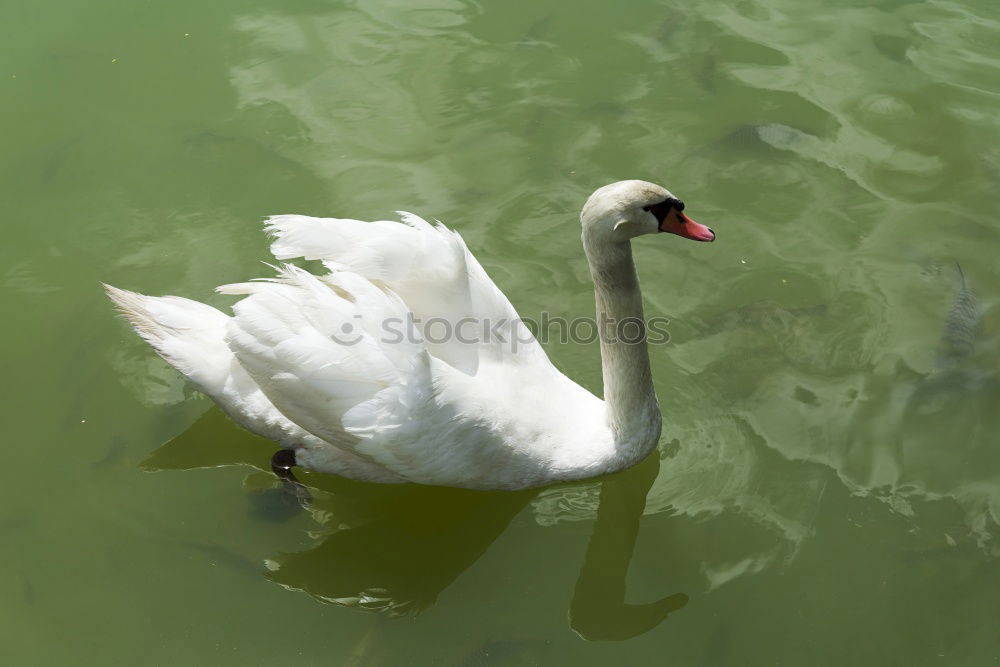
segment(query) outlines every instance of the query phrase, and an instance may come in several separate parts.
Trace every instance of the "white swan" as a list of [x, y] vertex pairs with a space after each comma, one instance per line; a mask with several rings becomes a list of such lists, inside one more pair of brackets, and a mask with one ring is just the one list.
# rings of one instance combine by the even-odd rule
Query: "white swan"
[[[232, 317], [204, 304], [175, 296], [150, 297], [105, 285], [108, 294], [138, 333], [166, 360], [212, 398], [239, 424], [294, 451], [295, 462], [303, 467], [365, 481], [417, 483], [483, 489], [518, 489], [615, 472], [639, 462], [656, 446], [662, 422], [650, 372], [644, 325], [638, 342], [617, 339], [613, 326], [600, 326], [605, 401], [600, 400], [558, 371], [456, 232], [401, 211], [402, 222], [367, 222], [288, 215], [269, 218], [265, 228], [276, 238], [270, 249], [278, 260], [300, 257], [322, 261], [331, 273], [319, 277], [291, 265], [282, 266], [276, 278], [219, 287], [221, 293], [248, 295], [234, 306]], [[600, 188], [588, 199], [581, 213], [583, 243], [595, 285], [598, 322], [643, 322], [643, 307], [630, 244], [633, 237], [663, 231], [701, 241], [714, 241], [714, 232], [684, 215], [682, 203], [660, 185], [630, 179]]]

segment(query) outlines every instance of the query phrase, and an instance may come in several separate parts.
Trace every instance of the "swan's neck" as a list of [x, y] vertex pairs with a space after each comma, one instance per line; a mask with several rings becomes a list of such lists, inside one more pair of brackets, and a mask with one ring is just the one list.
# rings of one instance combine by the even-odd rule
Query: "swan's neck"
[[604, 396], [608, 419], [619, 455], [637, 460], [653, 449], [659, 437], [661, 422], [660, 412], [653, 385], [646, 339], [646, 330], [641, 295], [630, 243], [625, 243], [586, 248], [595, 287], [597, 319], [602, 357]]

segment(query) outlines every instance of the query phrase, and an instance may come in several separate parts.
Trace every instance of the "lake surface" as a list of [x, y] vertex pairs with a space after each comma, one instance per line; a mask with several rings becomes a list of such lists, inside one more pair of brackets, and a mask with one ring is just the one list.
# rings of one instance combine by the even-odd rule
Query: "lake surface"
[[[0, 493], [0, 637], [7, 664], [418, 665], [992, 665], [1000, 661], [1000, 206], [1000, 8], [993, 2], [754, 0], [721, 3], [408, 0], [124, 3], [10, 3], [0, 11], [0, 197], [5, 204], [2, 269], [5, 463]], [[625, 177], [663, 182], [719, 237], [712, 246], [656, 237], [635, 243], [648, 316], [669, 318], [671, 341], [650, 350], [666, 424], [658, 457], [613, 478], [520, 494], [371, 486], [308, 473], [309, 512], [280, 491], [266, 464], [275, 447], [234, 427], [114, 317], [98, 283], [230, 305], [212, 287], [269, 273], [262, 217], [283, 212], [383, 220], [403, 208], [455, 227], [522, 315], [592, 315], [592, 289], [579, 241], [578, 210], [593, 188]], [[598, 346], [549, 343], [546, 351], [569, 376], [600, 393]]]

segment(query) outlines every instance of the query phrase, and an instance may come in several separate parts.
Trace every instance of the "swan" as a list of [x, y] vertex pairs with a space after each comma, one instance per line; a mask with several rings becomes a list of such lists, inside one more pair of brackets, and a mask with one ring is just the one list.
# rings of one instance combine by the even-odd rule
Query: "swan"
[[[278, 468], [296, 466], [368, 482], [421, 484], [479, 489], [521, 489], [586, 478], [622, 470], [644, 459], [657, 445], [662, 421], [650, 371], [641, 294], [631, 250], [632, 238], [664, 231], [697, 241], [714, 241], [715, 232], [684, 214], [684, 203], [661, 185], [629, 179], [599, 188], [588, 198], [580, 215], [583, 245], [594, 283], [603, 375], [604, 401], [557, 371], [501, 290], [493, 283], [457, 232], [400, 210], [401, 221], [368, 222], [289, 215], [270, 216], [264, 228], [274, 239], [270, 249], [276, 259], [320, 260], [330, 272], [320, 277], [288, 263], [276, 268], [276, 277], [218, 287], [220, 294], [242, 295], [230, 316], [206, 304], [175, 296], [151, 297], [105, 285], [108, 296], [139, 335], [240, 425], [283, 446], [274, 459]], [[627, 340], [615, 332], [624, 321], [636, 332]]]

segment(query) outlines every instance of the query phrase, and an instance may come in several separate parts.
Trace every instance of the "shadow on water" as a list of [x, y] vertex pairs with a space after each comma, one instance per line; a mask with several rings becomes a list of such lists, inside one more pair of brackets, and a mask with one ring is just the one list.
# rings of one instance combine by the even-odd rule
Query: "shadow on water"
[[[380, 485], [357, 482], [334, 476], [295, 471], [306, 492], [290, 493], [269, 471], [250, 474], [251, 514], [262, 520], [283, 520], [304, 509], [320, 527], [310, 532], [320, 536], [318, 545], [304, 551], [280, 554], [267, 562], [266, 577], [285, 588], [301, 591], [328, 603], [397, 616], [417, 614], [434, 604], [440, 594], [483, 555], [514, 518], [538, 494], [537, 490], [493, 492], [414, 485]], [[655, 454], [630, 470], [603, 478], [595, 525], [569, 607], [570, 626], [585, 640], [624, 640], [650, 631], [687, 603], [687, 595], [677, 593], [646, 605], [625, 604], [625, 583], [648, 493], [659, 471], [659, 456]], [[238, 429], [218, 408], [212, 408], [187, 430], [152, 453], [141, 466], [148, 471], [242, 464], [265, 470], [276, 445]]]

